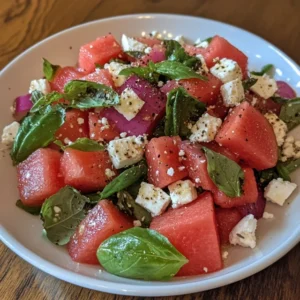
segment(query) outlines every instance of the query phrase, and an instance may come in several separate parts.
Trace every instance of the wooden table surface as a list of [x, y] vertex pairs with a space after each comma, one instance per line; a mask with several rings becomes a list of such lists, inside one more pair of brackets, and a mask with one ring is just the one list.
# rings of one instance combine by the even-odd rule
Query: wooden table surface
[[[177, 13], [210, 18], [226, 22], [244, 28], [265, 38], [283, 50], [299, 64], [300, 60], [300, 0], [187, 0], [183, 1], [177, 0], [67, 0], [0, 0], [0, 68], [4, 67], [10, 60], [29, 47], [42, 39], [66, 28], [92, 20], [124, 14], [148, 12]], [[71, 285], [56, 279], [36, 269], [12, 253], [7, 247], [0, 243], [0, 299], [131, 299], [135, 297], [123, 297], [97, 292]], [[196, 294], [176, 297], [178, 299], [282, 299], [300, 299], [300, 244], [275, 264], [263, 271], [249, 278], [222, 288]]]

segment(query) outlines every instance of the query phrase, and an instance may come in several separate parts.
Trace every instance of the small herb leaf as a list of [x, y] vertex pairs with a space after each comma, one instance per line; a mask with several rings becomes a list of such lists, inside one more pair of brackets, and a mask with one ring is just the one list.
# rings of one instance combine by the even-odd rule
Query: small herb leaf
[[45, 201], [42, 207], [41, 213], [43, 222], [43, 226], [46, 232], [47, 238], [53, 243], [60, 245], [64, 245], [68, 243], [71, 237], [74, 233], [76, 229], [79, 224], [84, 218], [86, 216], [86, 212], [84, 208], [85, 204], [89, 201], [86, 197], [82, 195], [76, 190], [70, 186], [66, 186], [57, 193], [52, 196]]
[[41, 207], [32, 206], [28, 206], [24, 205], [22, 201], [21, 200], [17, 200], [16, 205], [18, 207], [30, 214], [35, 215], [39, 215], [40, 213]]
[[64, 145], [60, 140], [56, 140], [54, 143], [61, 147], [62, 150], [66, 150], [64, 149], [69, 148], [87, 152], [92, 152], [101, 151], [105, 150], [105, 146], [102, 146], [104, 145], [98, 143], [95, 141], [88, 138], [78, 138], [76, 141], [68, 145]]
[[52, 92], [46, 95], [42, 95], [38, 100], [34, 102], [34, 104], [31, 109], [30, 112], [36, 112], [55, 102], [56, 102], [64, 97], [64, 95], [60, 93], [56, 92]]
[[112, 236], [103, 242], [97, 250], [97, 256], [100, 263], [107, 271], [115, 275], [128, 278], [151, 280], [167, 280], [173, 277], [188, 260], [168, 241], [168, 239], [157, 232], [153, 230], [135, 227]]
[[201, 147], [205, 153], [207, 161], [207, 169], [210, 177], [220, 190], [225, 193], [229, 197], [240, 197], [242, 194], [242, 183], [244, 179], [244, 173], [241, 167], [235, 162], [231, 160], [225, 156], [215, 152], [205, 147]]
[[263, 75], [268, 73], [275, 67], [271, 64], [268, 64], [264, 66], [261, 70], [262, 71], [255, 71], [249, 72], [253, 75], [259, 76], [263, 76]]
[[47, 59], [43, 58], [43, 71], [44, 75], [48, 81], [52, 81], [57, 71], [60, 67], [59, 65], [52, 65]]
[[156, 73], [154, 64], [150, 62], [148, 66], [146, 67], [132, 67], [124, 69], [118, 74], [121, 75], [128, 76], [132, 75], [135, 75], [148, 81], [152, 83], [158, 82], [159, 76], [160, 75]]
[[287, 124], [289, 130], [293, 129], [295, 127], [300, 124], [300, 98], [296, 98], [294, 99], [288, 100], [282, 105], [279, 117], [282, 120]]

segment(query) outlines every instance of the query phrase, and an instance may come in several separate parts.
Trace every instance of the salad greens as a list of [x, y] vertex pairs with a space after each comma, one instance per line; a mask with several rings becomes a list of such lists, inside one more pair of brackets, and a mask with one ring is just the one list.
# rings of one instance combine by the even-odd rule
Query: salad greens
[[83, 220], [86, 215], [85, 204], [90, 201], [88, 198], [82, 195], [75, 189], [67, 185], [58, 192], [46, 200], [42, 206], [41, 213], [41, 217], [43, 221], [43, 225], [48, 239], [53, 243], [60, 245], [64, 245], [68, 243], [71, 237], [74, 233], [79, 223]]
[[107, 271], [115, 275], [129, 278], [149, 280], [166, 280], [171, 279], [188, 260], [163, 236], [154, 230], [146, 229], [136, 227], [112, 236], [103, 242], [97, 250], [97, 256], [100, 263]]
[[129, 168], [124, 171], [118, 176], [105, 186], [105, 187], [101, 193], [101, 199], [103, 199], [107, 198], [116, 193], [125, 189], [137, 181], [141, 178], [147, 175], [147, 172], [148, 168], [145, 162], [146, 161], [142, 161], [137, 165]]
[[42, 96], [34, 102], [34, 103], [30, 111], [31, 113], [36, 112], [55, 102], [56, 102], [64, 97], [64, 95], [60, 93], [56, 92], [51, 92], [51, 93], [44, 95], [42, 93]]
[[50, 63], [47, 59], [43, 58], [43, 72], [45, 77], [48, 81], [52, 81], [57, 71], [60, 67], [59, 65], [54, 65]]
[[300, 167], [300, 159], [292, 159], [285, 162], [278, 162], [276, 166], [276, 169], [280, 177], [284, 179], [284, 180], [291, 181], [291, 179], [289, 175], [299, 167]]
[[88, 138], [78, 138], [76, 141], [68, 145], [65, 145], [59, 140], [54, 141], [54, 143], [61, 147], [62, 150], [65, 150], [67, 148], [69, 148], [87, 152], [101, 151], [105, 150], [105, 146], [95, 141]]
[[206, 110], [205, 104], [196, 99], [191, 96], [181, 87], [179, 87], [171, 91], [168, 95], [167, 103], [166, 108], [166, 114], [165, 129], [164, 131], [167, 136], [178, 136], [185, 138], [190, 135], [189, 123], [195, 123], [199, 118]]
[[40, 213], [41, 207], [39, 206], [28, 206], [24, 205], [22, 201], [21, 200], [17, 200], [16, 205], [18, 207], [30, 214], [35, 215], [39, 215]]
[[294, 128], [298, 125], [300, 124], [300, 98], [295, 98], [284, 102], [284, 104], [282, 105], [279, 117], [282, 120], [287, 124], [289, 130], [293, 129]]
[[268, 64], [266, 65], [263, 67], [262, 67], [261, 71], [255, 71], [249, 72], [253, 75], [259, 76], [263, 76], [263, 75], [268, 73], [273, 70], [274, 66], [272, 64]]
[[24, 119], [22, 123], [15, 139], [11, 153], [11, 157], [14, 163], [17, 164], [21, 162], [27, 158], [31, 153], [40, 148], [46, 147], [48, 144], [54, 140], [54, 135], [60, 126], [64, 123], [65, 117], [65, 111], [62, 107], [58, 105], [54, 106], [49, 105], [40, 113], [31, 114]]
[[34, 90], [31, 94], [31, 102], [34, 104], [42, 97], [45, 95], [41, 92], [37, 90]]
[[244, 180], [244, 173], [241, 167], [235, 162], [231, 160], [225, 156], [211, 150], [203, 146], [202, 149], [205, 153], [207, 161], [207, 169], [210, 177], [220, 190], [225, 193], [228, 197], [239, 197], [243, 194], [242, 188], [242, 184]]
[[116, 204], [119, 209], [124, 212], [128, 215], [130, 216], [134, 216], [135, 218], [141, 222], [142, 227], [149, 227], [152, 220], [151, 214], [144, 208], [135, 202], [134, 198], [133, 198], [129, 192], [125, 191], [122, 191], [118, 192], [118, 199], [117, 204]]

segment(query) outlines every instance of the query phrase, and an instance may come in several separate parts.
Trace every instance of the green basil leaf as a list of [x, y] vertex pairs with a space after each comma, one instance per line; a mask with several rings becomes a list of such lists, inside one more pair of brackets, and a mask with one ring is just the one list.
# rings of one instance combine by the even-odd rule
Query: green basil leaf
[[85, 204], [89, 201], [86, 197], [82, 195], [75, 189], [69, 186], [66, 186], [45, 201], [43, 205], [42, 204], [41, 214], [43, 222], [43, 226], [46, 232], [47, 238], [53, 243], [60, 245], [64, 245], [68, 243], [71, 237], [74, 233], [76, 229], [79, 224], [84, 218], [86, 216], [86, 212], [84, 208]]
[[34, 102], [34, 104], [31, 109], [30, 112], [36, 112], [55, 102], [56, 102], [64, 97], [64, 95], [60, 93], [56, 92], [51, 92], [50, 94], [44, 95]]
[[295, 127], [300, 124], [300, 98], [293, 98], [295, 99], [288, 100], [282, 105], [279, 117], [282, 120], [287, 124], [289, 130], [293, 129]]
[[189, 95], [182, 87], [172, 90], [168, 95], [166, 110], [165, 135], [170, 136], [178, 136], [185, 138], [189, 136], [191, 132], [187, 125], [190, 123], [195, 123], [199, 118], [205, 111], [206, 109], [204, 104], [198, 100]]
[[185, 52], [185, 50], [180, 44], [180, 43], [174, 40], [166, 40], [164, 41], [164, 45], [166, 48], [166, 54], [167, 60], [172, 61], [176, 61], [181, 63], [186, 66], [191, 68], [194, 70], [198, 70], [201, 66], [202, 64], [200, 59], [199, 59], [195, 56], [191, 56]]
[[126, 191], [135, 199], [137, 198], [139, 190], [141, 186], [141, 184], [144, 180], [145, 182], [145, 178], [141, 177], [140, 179], [128, 187], [127, 186]]
[[244, 179], [244, 173], [241, 167], [235, 162], [231, 160], [225, 156], [215, 152], [205, 147], [201, 147], [205, 153], [207, 161], [207, 169], [210, 177], [220, 190], [225, 193], [229, 197], [240, 197], [242, 194], [242, 183]]
[[131, 195], [126, 191], [122, 191], [118, 192], [118, 200], [117, 205], [120, 210], [124, 212], [128, 215], [134, 217], [141, 222], [142, 226], [146, 228], [149, 227], [152, 220], [152, 216], [151, 215], [148, 211], [138, 204], [135, 201]]
[[60, 140], [56, 140], [54, 143], [61, 147], [62, 150], [65, 150], [67, 148], [69, 148], [87, 152], [92, 152], [101, 151], [105, 150], [105, 146], [95, 141], [88, 138], [78, 138], [76, 141], [68, 145], [64, 145]]
[[14, 142], [13, 147], [11, 153], [11, 157], [14, 163], [19, 163], [26, 159], [31, 153], [40, 148], [45, 147], [54, 140], [54, 135], [60, 126], [64, 123], [65, 117], [65, 111], [62, 107], [57, 105], [58, 106], [47, 106], [42, 113], [38, 113], [31, 114], [24, 119], [20, 127]]
[[87, 81], [79, 80], [72, 80], [65, 85], [64, 90], [67, 98], [70, 102], [69, 106], [74, 108], [85, 109], [100, 107], [108, 107], [120, 104], [119, 95], [111, 88], [105, 85]]
[[257, 180], [258, 183], [264, 187], [268, 185], [268, 184], [271, 180], [276, 179], [279, 177], [275, 166], [274, 168], [272, 168], [260, 171], [255, 171], [256, 176]]
[[135, 75], [148, 81], [152, 83], [158, 82], [159, 78], [159, 74], [156, 73], [154, 64], [150, 62], [148, 66], [146, 67], [132, 67], [124, 69], [118, 74], [121, 75], [128, 76], [132, 75]]
[[44, 58], [43, 59], [43, 71], [44, 75], [48, 81], [52, 81], [53, 77], [54, 79], [55, 74], [60, 67], [59, 65], [52, 65], [49, 61]]
[[31, 102], [34, 104], [42, 97], [45, 95], [41, 92], [37, 90], [34, 90], [31, 94]]
[[289, 175], [293, 172], [298, 168], [300, 167], [300, 159], [291, 159], [285, 162], [278, 162], [276, 166], [276, 169], [280, 177], [284, 179], [284, 180], [291, 181], [291, 179]]
[[87, 198], [87, 202], [93, 204], [97, 204], [101, 199], [101, 197], [100, 192], [96, 192], [98, 193], [92, 193], [83, 195]]
[[101, 265], [109, 272], [115, 275], [128, 278], [150, 280], [167, 280], [173, 277], [183, 265], [185, 265], [188, 261], [168, 240], [168, 239], [157, 232], [153, 230], [135, 227], [112, 236], [103, 242], [97, 250], [97, 257]]
[[138, 58], [136, 59], [142, 58], [145, 54], [144, 52], [138, 51], [129, 51], [125, 52], [126, 54], [134, 58]]
[[242, 82], [243, 87], [245, 91], [250, 89], [257, 81], [259, 79], [254, 78], [250, 78], [245, 80]]
[[164, 61], [155, 64], [155, 70], [158, 74], [163, 75], [171, 79], [177, 80], [195, 78], [200, 79], [206, 81], [208, 80], [207, 77], [197, 73], [189, 67], [179, 62], [175, 61]]
[[286, 181], [291, 181], [291, 179], [289, 175], [289, 173], [287, 169], [282, 163], [279, 163], [276, 165], [276, 169], [278, 173], [280, 178], [284, 179]]
[[116, 193], [125, 189], [137, 181], [142, 177], [146, 175], [148, 169], [146, 163], [143, 161], [137, 165], [127, 169], [105, 186], [105, 187], [101, 193], [101, 199], [103, 199], [107, 198]]
[[34, 206], [28, 206], [24, 205], [22, 201], [21, 200], [17, 200], [16, 205], [18, 207], [30, 214], [33, 215], [39, 215], [40, 213], [41, 207], [39, 206], [40, 207]]
[[261, 70], [262, 71], [255, 71], [249, 72], [253, 75], [259, 76], [263, 76], [263, 75], [268, 73], [275, 67], [271, 64], [268, 64], [264, 66]]

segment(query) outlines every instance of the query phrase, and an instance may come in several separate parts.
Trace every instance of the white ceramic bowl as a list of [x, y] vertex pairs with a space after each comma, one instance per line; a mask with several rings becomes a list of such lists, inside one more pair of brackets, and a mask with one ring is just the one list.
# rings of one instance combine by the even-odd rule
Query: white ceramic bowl
[[[1, 192], [0, 229], [0, 238], [7, 246], [24, 259], [38, 268], [58, 278], [83, 287], [116, 294], [147, 296], [159, 296], [184, 294], [211, 289], [240, 280], [265, 268], [280, 258], [300, 241], [300, 221], [299, 217], [300, 205], [299, 189], [296, 191], [284, 207], [268, 204], [266, 210], [276, 215], [274, 220], [260, 220], [258, 228], [258, 247], [254, 250], [237, 247], [229, 249], [229, 257], [226, 261], [226, 267], [222, 271], [207, 275], [184, 278], [176, 278], [168, 282], [147, 282], [120, 278], [99, 270], [99, 267], [73, 263], [65, 249], [54, 245], [42, 237], [42, 224], [38, 217], [31, 216], [15, 206], [15, 202], [18, 198], [16, 172], [10, 161], [9, 155], [0, 158], [0, 188]], [[124, 32], [130, 35], [139, 35], [143, 32], [149, 32], [156, 30], [173, 36], [181, 34], [188, 38], [192, 41], [199, 37], [204, 38], [218, 34], [226, 38], [249, 56], [250, 68], [259, 68], [268, 63], [273, 63], [276, 67], [276, 78], [286, 81], [300, 94], [300, 70], [298, 65], [276, 47], [264, 40], [244, 30], [222, 23], [210, 20], [178, 15], [145, 14], [141, 15], [132, 15], [106, 19], [84, 24], [64, 31], [46, 39], [32, 47], [19, 56], [3, 69], [0, 75], [1, 100], [0, 105], [0, 128], [12, 121], [9, 107], [16, 96], [27, 93], [30, 80], [42, 77], [42, 56], [54, 63], [61, 65], [74, 65], [77, 59], [79, 47], [83, 44], [93, 40], [97, 37], [111, 32], [119, 39]], [[299, 172], [292, 177], [296, 183], [300, 183]], [[300, 129], [297, 133], [300, 138]]]

